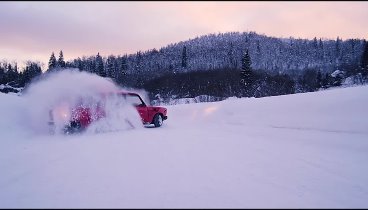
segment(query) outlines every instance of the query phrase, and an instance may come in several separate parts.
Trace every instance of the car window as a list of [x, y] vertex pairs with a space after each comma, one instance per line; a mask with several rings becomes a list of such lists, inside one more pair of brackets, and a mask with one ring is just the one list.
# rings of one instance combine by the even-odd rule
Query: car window
[[142, 105], [142, 101], [141, 100], [138, 96], [134, 95], [128, 95], [127, 94], [126, 99], [129, 104], [133, 104], [135, 106], [140, 106]]

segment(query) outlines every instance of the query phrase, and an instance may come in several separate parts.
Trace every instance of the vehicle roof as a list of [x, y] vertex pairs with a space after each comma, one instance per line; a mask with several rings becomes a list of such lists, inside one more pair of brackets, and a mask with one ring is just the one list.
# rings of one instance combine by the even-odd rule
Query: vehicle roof
[[121, 91], [117, 91], [118, 94], [133, 95], [140, 95], [138, 94], [133, 92]]
[[104, 95], [109, 94], [116, 94], [131, 95], [140, 95], [138, 94], [133, 92], [123, 91], [108, 91], [106, 92], [105, 92], [100, 93]]
[[109, 92], [105, 92], [101, 93], [101, 96], [104, 97], [111, 95], [115, 95], [130, 96], [135, 96], [141, 98], [139, 94], [133, 92], [123, 91], [111, 91]]

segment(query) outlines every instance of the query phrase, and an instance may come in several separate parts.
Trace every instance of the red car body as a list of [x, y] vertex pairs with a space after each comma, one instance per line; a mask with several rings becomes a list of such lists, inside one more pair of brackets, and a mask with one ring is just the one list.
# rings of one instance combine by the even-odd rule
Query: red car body
[[[133, 104], [140, 116], [142, 123], [146, 125], [152, 124], [156, 127], [160, 127], [162, 125], [163, 121], [167, 119], [167, 109], [163, 107], [153, 106], [147, 106], [139, 95], [140, 94], [129, 92], [118, 92], [114, 94], [122, 97], [129, 102], [129, 100]], [[71, 113], [69, 125], [66, 126], [66, 130], [81, 130], [86, 128], [93, 122], [97, 120], [106, 116], [105, 111], [103, 107], [98, 105], [93, 111], [90, 108], [82, 106], [78, 106], [73, 109]], [[49, 125], [54, 125], [53, 111], [51, 109], [50, 114], [50, 120]], [[109, 94], [102, 94], [105, 96]]]

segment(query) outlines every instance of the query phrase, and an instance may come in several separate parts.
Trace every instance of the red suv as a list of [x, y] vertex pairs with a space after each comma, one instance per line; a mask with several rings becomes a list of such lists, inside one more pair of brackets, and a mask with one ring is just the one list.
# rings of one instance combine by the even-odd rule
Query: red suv
[[[160, 127], [167, 118], [167, 109], [163, 107], [151, 106], [147, 106], [142, 99], [139, 94], [134, 93], [130, 92], [119, 92], [113, 93], [102, 94], [102, 99], [106, 98], [106, 96], [114, 94], [125, 99], [125, 101], [134, 106], [138, 112], [141, 118], [142, 123], [145, 125], [153, 124], [156, 127]], [[97, 120], [106, 116], [106, 113], [102, 104], [101, 106], [103, 100], [98, 102], [96, 107], [92, 110], [89, 106], [78, 105], [71, 110], [71, 114], [62, 114], [68, 117], [69, 124], [65, 126], [64, 131], [66, 133], [72, 133], [83, 130], [89, 126], [93, 122]], [[50, 110], [49, 115], [50, 120], [48, 124], [50, 125], [51, 132], [54, 133], [55, 129], [54, 114], [55, 110]], [[129, 121], [126, 122], [130, 123]]]

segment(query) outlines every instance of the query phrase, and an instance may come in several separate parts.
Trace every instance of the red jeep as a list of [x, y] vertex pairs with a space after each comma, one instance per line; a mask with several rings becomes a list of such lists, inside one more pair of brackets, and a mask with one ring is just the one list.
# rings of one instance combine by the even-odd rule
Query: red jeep
[[[129, 92], [119, 92], [113, 93], [102, 94], [102, 99], [106, 98], [109, 95], [114, 95], [120, 97], [130, 104], [134, 106], [138, 112], [141, 118], [142, 123], [145, 125], [153, 124], [156, 127], [160, 127], [167, 118], [167, 109], [163, 107], [147, 106], [139, 95], [135, 93]], [[71, 110], [69, 115], [61, 113], [66, 117], [67, 117], [69, 122], [64, 129], [64, 133], [72, 133], [83, 130], [89, 126], [93, 122], [97, 120], [106, 116], [103, 103], [100, 103], [104, 100], [99, 101], [94, 109], [90, 107], [82, 105], [83, 104], [78, 105]], [[50, 120], [48, 124], [50, 125], [51, 132], [54, 133], [55, 129], [54, 114], [54, 110], [50, 110], [49, 115]]]

